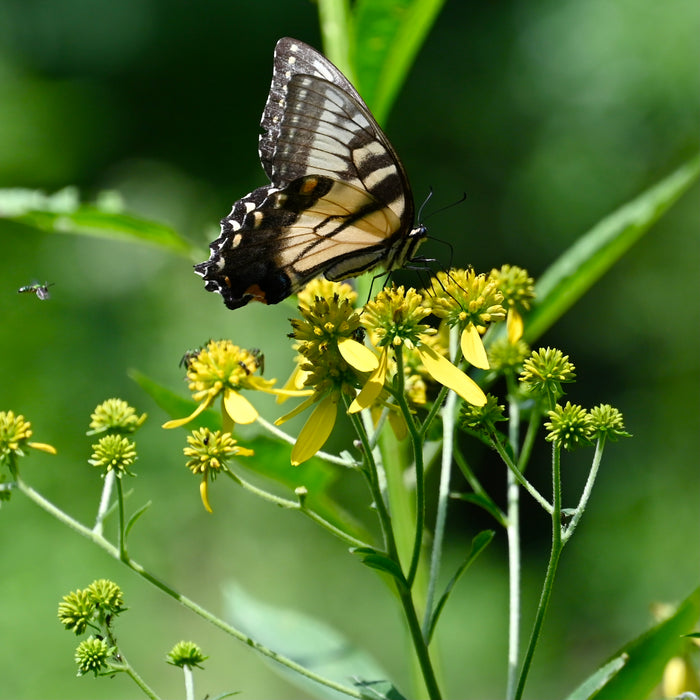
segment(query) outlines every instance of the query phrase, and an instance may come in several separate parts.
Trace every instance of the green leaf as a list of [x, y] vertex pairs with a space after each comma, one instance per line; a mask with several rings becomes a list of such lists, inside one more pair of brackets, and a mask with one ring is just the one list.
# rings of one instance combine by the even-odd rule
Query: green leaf
[[501, 526], [506, 527], [507, 524], [503, 513], [493, 500], [487, 496], [479, 493], [452, 493], [450, 497], [472, 503], [482, 508], [491, 515]]
[[354, 23], [355, 41], [352, 55], [358, 89], [380, 124], [384, 122], [405, 80], [414, 60], [443, 5], [445, 0], [358, 0], [354, 8]]
[[700, 615], [700, 587], [691, 593], [678, 607], [675, 613], [669, 618], [656, 625], [618, 651], [613, 658], [619, 658], [626, 654], [630, 660], [597, 692], [590, 696], [596, 700], [624, 700], [630, 698], [647, 698], [657, 684], [661, 681], [664, 669], [669, 660], [680, 653], [687, 642], [682, 638], [695, 626]]
[[149, 501], [132, 514], [128, 521], [126, 525], [124, 534], [126, 539], [136, 522], [150, 507], [153, 502]]
[[457, 570], [448, 584], [443, 594], [437, 604], [430, 620], [427, 637], [429, 644], [436, 627], [439, 617], [454, 587], [461, 576], [481, 552], [486, 548], [493, 538], [496, 533], [492, 530], [486, 530], [479, 533], [473, 538], [470, 549], [465, 560]]
[[360, 691], [361, 697], [370, 700], [407, 700], [394, 685], [388, 681], [359, 681], [354, 684]]
[[625, 653], [613, 659], [600, 668], [587, 679], [574, 691], [565, 700], [588, 700], [592, 695], [603, 687], [628, 661], [628, 657]]
[[[250, 595], [234, 582], [225, 587], [225, 617], [236, 627], [260, 643], [292, 659], [312, 672], [346, 686], [351, 679], [360, 679], [367, 688], [373, 682], [388, 679], [388, 674], [368, 652], [357, 647], [339, 631], [322, 621], [298, 611], [267, 604]], [[301, 689], [320, 698], [348, 698], [338, 692], [313, 682], [309, 679], [276, 664], [272, 667]]]
[[[284, 486], [286, 491], [293, 491], [300, 486], [305, 486], [308, 491], [305, 501], [306, 507], [336, 526], [363, 541], [372, 541], [373, 537], [359, 521], [328, 494], [338, 477], [338, 469], [319, 458], [313, 458], [294, 468], [290, 463], [291, 445], [261, 432], [257, 426], [236, 426], [236, 437], [244, 446], [254, 450], [254, 456], [236, 462], [236, 471], [255, 474]], [[191, 414], [197, 405], [193, 400], [182, 397], [166, 387], [159, 384], [137, 370], [132, 370], [128, 373], [171, 419], [179, 418]], [[188, 431], [204, 427], [214, 430], [222, 430], [221, 413], [212, 408], [203, 412], [182, 428]]]
[[120, 196], [115, 193], [101, 193], [96, 204], [80, 203], [77, 188], [67, 187], [51, 196], [37, 190], [21, 189], [0, 189], [0, 218], [51, 233], [66, 233], [87, 235], [125, 241], [137, 241], [157, 246], [184, 255], [194, 255], [195, 248], [173, 229], [163, 224], [121, 212]]
[[351, 549], [351, 552], [360, 556], [361, 562], [371, 568], [387, 573], [401, 585], [407, 588], [407, 583], [403, 573], [399, 564], [385, 554], [371, 547], [359, 547]]
[[530, 342], [538, 338], [549, 328], [660, 218], [694, 182], [700, 173], [700, 159], [695, 158], [679, 168], [673, 173], [604, 219], [579, 239], [547, 269], [536, 285], [536, 304], [525, 323], [525, 339]]

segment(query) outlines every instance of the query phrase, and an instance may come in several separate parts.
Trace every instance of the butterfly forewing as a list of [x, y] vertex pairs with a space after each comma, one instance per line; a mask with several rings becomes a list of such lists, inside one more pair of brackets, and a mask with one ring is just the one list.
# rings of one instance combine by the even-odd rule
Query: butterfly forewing
[[236, 309], [253, 299], [275, 304], [321, 273], [333, 280], [355, 275], [381, 264], [392, 268], [411, 256], [425, 235], [422, 227], [412, 230], [413, 203], [407, 178], [396, 153], [353, 86], [329, 61], [310, 47], [293, 39], [281, 39], [276, 46], [272, 84], [261, 122], [262, 132], [259, 144], [260, 161], [271, 182], [236, 202], [230, 215], [222, 220], [222, 235], [211, 244], [211, 259], [194, 267], [205, 280], [207, 289], [221, 293], [227, 306]]

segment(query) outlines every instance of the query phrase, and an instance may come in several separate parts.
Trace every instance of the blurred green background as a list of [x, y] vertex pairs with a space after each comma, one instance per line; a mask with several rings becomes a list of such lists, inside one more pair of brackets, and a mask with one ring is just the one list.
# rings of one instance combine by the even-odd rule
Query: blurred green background
[[[202, 510], [196, 482], [183, 466], [184, 433], [159, 429], [166, 417], [126, 374], [133, 367], [186, 395], [178, 362], [184, 351], [214, 337], [264, 349], [267, 377], [287, 378], [293, 354], [284, 339], [293, 307], [255, 305], [230, 313], [191, 271], [192, 261], [142, 246], [68, 235], [46, 235], [0, 220], [0, 409], [18, 411], [32, 421], [35, 439], [56, 445], [58, 457], [39, 454], [22, 463], [24, 478], [76, 517], [92, 522], [102, 482], [87, 464], [92, 440], [84, 435], [93, 406], [111, 396], [120, 396], [151, 416], [137, 440], [140, 453], [131, 507], [154, 501], [132, 537], [131, 555], [212, 611], [222, 611], [222, 585], [232, 579], [261, 598], [324, 618], [374, 653], [405, 691], [409, 687], [400, 619], [382, 582], [307, 520], [255, 501], [221, 479], [212, 490], [213, 517]], [[447, 2], [385, 126], [411, 177], [418, 204], [433, 187], [431, 210], [467, 195], [466, 202], [429, 218], [430, 234], [453, 245], [455, 263], [486, 271], [505, 262], [525, 266], [536, 277], [584, 231], [697, 152], [699, 115], [697, 40], [699, 5], [691, 0], [552, 0], [491, 3]], [[75, 183], [88, 198], [106, 187], [120, 190], [130, 211], [171, 224], [204, 250], [235, 199], [265, 182], [257, 157], [258, 124], [270, 81], [273, 45], [280, 36], [291, 35], [320, 47], [315, 4], [301, 0], [221, 0], [0, 0], [0, 186], [56, 189]], [[635, 439], [609, 446], [587, 515], [563, 558], [557, 586], [526, 695], [541, 698], [561, 697], [650, 621], [649, 604], [683, 598], [698, 582], [698, 502], [700, 191], [697, 186], [541, 340], [570, 354], [579, 378], [567, 397], [588, 406], [604, 401], [620, 408]], [[124, 649], [144, 677], [165, 697], [182, 696], [180, 673], [164, 664], [164, 655], [178, 639], [195, 639], [211, 657], [197, 684], [198, 696], [240, 689], [250, 698], [302, 697], [251, 651], [206, 625], [18, 496], [0, 510], [2, 573], [0, 577], [0, 698], [134, 698], [138, 692], [128, 679], [76, 679], [72, 656], [76, 641], [55, 620], [59, 597], [102, 576], [122, 584], [130, 610], [117, 630]], [[448, 697], [477, 698], [504, 696], [507, 584], [504, 537], [500, 535], [463, 581], [444, 617], [441, 638]], [[538, 509], [526, 504], [523, 516], [525, 630], [531, 622], [548, 553], [549, 522]], [[449, 554], [459, 557], [476, 531], [491, 524], [471, 507], [457, 505], [450, 517]], [[585, 473], [585, 461], [577, 453], [565, 463], [566, 506], [575, 504]], [[337, 496], [365, 515], [368, 500], [356, 480], [343, 476], [337, 483]], [[478, 472], [496, 493], [503, 493], [504, 471], [491, 454], [481, 455]], [[55, 282], [48, 302], [15, 291], [34, 280]], [[531, 478], [546, 491], [549, 471], [546, 447], [531, 466]], [[445, 246], [428, 242], [425, 252], [445, 260]], [[262, 398], [262, 413], [274, 419], [279, 409]]]

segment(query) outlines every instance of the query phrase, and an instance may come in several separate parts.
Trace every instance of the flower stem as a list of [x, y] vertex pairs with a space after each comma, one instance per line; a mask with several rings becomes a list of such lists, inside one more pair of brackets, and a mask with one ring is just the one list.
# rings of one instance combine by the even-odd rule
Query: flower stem
[[423, 533], [425, 525], [425, 495], [423, 449], [423, 438], [417, 428], [406, 399], [404, 388], [404, 371], [402, 349], [398, 348], [395, 354], [397, 366], [397, 383], [396, 398], [407, 426], [411, 440], [413, 450], [416, 484], [416, 519], [414, 541], [410, 565], [407, 576], [408, 587], [411, 588], [415, 579], [421, 554]]
[[571, 521], [562, 534], [562, 546], [568, 541], [578, 524], [584, 512], [592, 490], [598, 471], [601, 462], [605, 441], [605, 435], [598, 438], [591, 468], [579, 502], [576, 508], [575, 513]]
[[544, 620], [552, 594], [554, 581], [557, 571], [563, 545], [561, 533], [561, 486], [560, 463], [560, 448], [553, 444], [553, 506], [551, 515], [552, 523], [552, 543], [550, 557], [539, 603], [519, 679], [514, 700], [520, 700], [540, 635]]
[[116, 476], [114, 470], [109, 470], [104, 479], [102, 492], [95, 524], [93, 529], [98, 534], [103, 535], [103, 525], [106, 514], [109, 508], [112, 490]]
[[245, 490], [266, 501], [287, 509], [299, 511], [340, 539], [351, 547], [366, 547], [370, 545], [354, 537], [331, 523], [315, 512], [309, 509], [299, 501], [295, 501], [277, 496], [256, 486], [245, 480], [237, 474], [228, 469], [224, 472], [235, 482]]
[[410, 590], [399, 584], [398, 590], [413, 643], [428, 694], [430, 700], [440, 700], [442, 696], [437, 681], [430, 657], [428, 647], [420, 625]]
[[[442, 446], [441, 467], [437, 509], [430, 564], [429, 581], [422, 627], [424, 639], [428, 639], [437, 580], [440, 570], [450, 489], [450, 477], [452, 468], [457, 394], [449, 391], [442, 413], [443, 442]], [[458, 337], [455, 327], [450, 331], [450, 356], [454, 358], [456, 354]]]
[[210, 623], [270, 659], [311, 680], [349, 696], [361, 700], [362, 696], [360, 692], [317, 674], [313, 672], [289, 658], [277, 653], [254, 640], [244, 633], [215, 616], [192, 600], [182, 595], [151, 574], [141, 565], [126, 554], [123, 558], [121, 551], [110, 542], [67, 514], [45, 498], [31, 487], [18, 478], [17, 483], [19, 490], [44, 510], [75, 531], [90, 540], [114, 558], [121, 561], [133, 571], [172, 598], [178, 601], [184, 606]]

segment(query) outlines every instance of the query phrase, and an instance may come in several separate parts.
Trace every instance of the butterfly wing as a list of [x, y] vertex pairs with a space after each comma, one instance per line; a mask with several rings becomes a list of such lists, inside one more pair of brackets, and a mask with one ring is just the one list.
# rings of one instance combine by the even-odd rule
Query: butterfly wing
[[272, 84], [261, 122], [262, 131], [259, 144], [260, 161], [272, 184], [258, 189], [235, 203], [231, 214], [222, 221], [222, 235], [211, 244], [211, 259], [194, 267], [205, 280], [207, 289], [221, 293], [228, 308], [239, 308], [252, 299], [276, 304], [320, 273], [333, 280], [351, 276], [380, 264], [390, 267], [410, 256], [425, 235], [422, 227], [412, 230], [413, 203], [406, 175], [395, 151], [352, 85], [326, 58], [304, 43], [286, 37], [277, 43]]

